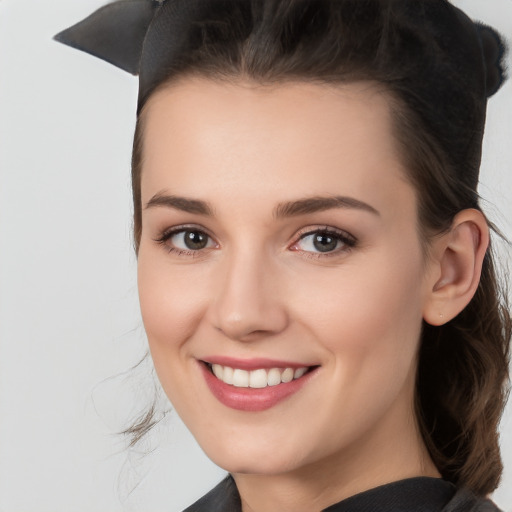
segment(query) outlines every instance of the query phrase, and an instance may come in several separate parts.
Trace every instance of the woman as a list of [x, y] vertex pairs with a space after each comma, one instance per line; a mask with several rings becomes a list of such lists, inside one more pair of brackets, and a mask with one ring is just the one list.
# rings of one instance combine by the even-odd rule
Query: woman
[[[115, 2], [57, 37], [60, 41], [92, 53], [141, 77], [133, 158], [134, 222], [141, 310], [156, 371], [169, 399], [209, 457], [231, 475], [188, 511], [498, 510], [485, 496], [495, 489], [502, 473], [496, 427], [504, 406], [510, 336], [510, 317], [498, 286], [489, 245], [489, 225], [479, 206], [477, 186], [487, 98], [498, 90], [503, 80], [501, 39], [492, 29], [474, 23], [446, 0], [226, 0], [154, 2], [143, 0]], [[146, 429], [151, 419], [131, 428], [135, 436]]]

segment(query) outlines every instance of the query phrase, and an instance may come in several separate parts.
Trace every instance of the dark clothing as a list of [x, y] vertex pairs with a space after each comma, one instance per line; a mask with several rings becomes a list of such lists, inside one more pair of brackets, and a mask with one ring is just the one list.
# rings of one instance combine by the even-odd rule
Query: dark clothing
[[[478, 498], [469, 491], [462, 489], [458, 489], [452, 484], [442, 479], [422, 477], [403, 480], [378, 487], [353, 496], [327, 508], [324, 512], [501, 512], [490, 500]], [[223, 481], [184, 512], [241, 512], [240, 498], [233, 478], [228, 475]]]

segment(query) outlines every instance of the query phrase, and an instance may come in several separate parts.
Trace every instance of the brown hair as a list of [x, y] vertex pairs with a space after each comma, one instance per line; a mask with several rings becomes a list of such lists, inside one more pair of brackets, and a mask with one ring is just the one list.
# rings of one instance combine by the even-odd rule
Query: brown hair
[[[466, 208], [480, 208], [476, 185], [478, 177], [486, 99], [456, 70], [455, 61], [445, 57], [446, 51], [430, 33], [426, 10], [432, 6], [451, 8], [447, 1], [417, 2], [417, 10], [424, 13], [417, 20], [425, 30], [416, 30], [404, 13], [408, 2], [384, 2], [377, 0], [348, 0], [337, 2], [318, 0], [272, 0], [259, 2], [228, 0], [221, 2], [205, 2], [201, 15], [187, 19], [181, 50], [174, 51], [173, 64], [141, 100], [134, 141], [132, 174], [133, 184], [135, 246], [137, 251], [141, 234], [141, 204], [140, 181], [143, 164], [144, 103], [156, 89], [187, 75], [197, 75], [218, 80], [248, 79], [265, 84], [293, 81], [313, 82], [333, 85], [363, 80], [379, 83], [389, 95], [396, 137], [412, 184], [417, 192], [419, 229], [427, 249], [431, 237], [449, 229], [456, 213]], [[498, 440], [498, 425], [506, 400], [511, 321], [505, 293], [500, 289], [490, 248], [485, 257], [480, 284], [472, 302], [454, 319], [439, 328], [424, 324], [419, 356], [415, 406], [421, 432], [435, 464], [443, 477], [480, 495], [488, 494], [497, 487], [502, 470]], [[154, 425], [152, 411], [124, 432], [132, 436], [133, 444]], [[485, 75], [484, 67], [472, 70], [476, 74]], [[439, 87], [432, 93], [432, 79]]]

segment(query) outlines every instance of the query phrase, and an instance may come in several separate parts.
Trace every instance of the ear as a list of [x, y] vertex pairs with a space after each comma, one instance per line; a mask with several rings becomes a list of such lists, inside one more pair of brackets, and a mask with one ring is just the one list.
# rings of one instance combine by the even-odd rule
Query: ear
[[489, 243], [489, 230], [487, 222], [482, 212], [475, 209], [467, 209], [458, 213], [455, 217], [449, 232], [434, 241], [429, 264], [432, 271], [428, 273], [427, 294], [424, 304], [423, 317], [426, 322], [435, 326], [443, 325], [459, 314], [471, 300], [475, 293], [479, 284], [483, 262]]

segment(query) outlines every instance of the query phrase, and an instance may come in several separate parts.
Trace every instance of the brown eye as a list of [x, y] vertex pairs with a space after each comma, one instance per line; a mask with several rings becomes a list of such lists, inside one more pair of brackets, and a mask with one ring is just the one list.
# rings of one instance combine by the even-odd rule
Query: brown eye
[[173, 233], [167, 238], [166, 243], [176, 249], [186, 251], [196, 251], [215, 246], [215, 244], [209, 235], [200, 230], [194, 229], [183, 229]]
[[311, 253], [316, 253], [317, 255], [342, 252], [355, 246], [356, 240], [348, 234], [331, 230], [316, 230], [302, 235], [300, 239], [293, 247], [293, 249]]
[[314, 248], [320, 252], [329, 252], [334, 250], [338, 247], [339, 240], [336, 238], [327, 234], [315, 234], [313, 237], [313, 244]]
[[205, 234], [199, 231], [185, 231], [183, 236], [183, 240], [187, 248], [193, 250], [199, 250], [204, 248], [207, 246], [209, 237]]

